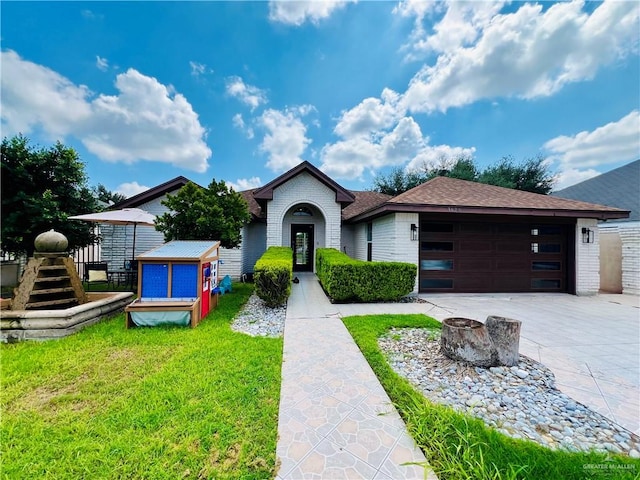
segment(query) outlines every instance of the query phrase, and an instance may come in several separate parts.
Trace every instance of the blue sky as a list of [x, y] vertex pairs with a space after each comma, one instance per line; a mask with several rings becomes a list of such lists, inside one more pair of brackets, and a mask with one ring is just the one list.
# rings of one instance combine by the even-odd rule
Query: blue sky
[[640, 158], [640, 3], [633, 1], [538, 3], [510, 2], [354, 2], [350, 1], [270, 2], [2, 2], [1, 23], [2, 137], [20, 132], [42, 147], [59, 140], [77, 150], [85, 163], [90, 185], [102, 184], [129, 196], [181, 175], [203, 185], [220, 178], [240, 190], [260, 186], [306, 159], [347, 188], [360, 191], [371, 188], [373, 178], [395, 167], [414, 169], [468, 155], [483, 167], [511, 154], [517, 161], [543, 154], [556, 174], [559, 189]]

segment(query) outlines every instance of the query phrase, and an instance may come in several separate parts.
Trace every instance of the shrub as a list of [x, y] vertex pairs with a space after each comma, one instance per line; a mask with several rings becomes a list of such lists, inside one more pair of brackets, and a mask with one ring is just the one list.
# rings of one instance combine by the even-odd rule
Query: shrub
[[254, 284], [256, 293], [269, 307], [275, 307], [286, 302], [291, 290], [291, 285], [293, 266], [293, 253], [291, 248], [287, 247], [277, 247], [273, 246], [268, 249], [256, 263], [254, 269]]
[[316, 273], [323, 287], [329, 296], [335, 301], [359, 301], [364, 302], [387, 301], [395, 301], [408, 294], [413, 290], [418, 266], [409, 263], [395, 262], [366, 262], [353, 259], [347, 255], [334, 249], [322, 248], [317, 250], [316, 257]]

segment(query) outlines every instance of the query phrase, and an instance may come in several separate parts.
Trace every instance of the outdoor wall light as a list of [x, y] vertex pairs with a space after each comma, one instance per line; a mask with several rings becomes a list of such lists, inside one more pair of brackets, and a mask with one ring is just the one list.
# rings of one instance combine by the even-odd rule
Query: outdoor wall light
[[418, 228], [416, 224], [411, 224], [411, 240], [413, 241], [417, 241], [418, 239]]
[[586, 227], [582, 227], [582, 243], [593, 243], [594, 239], [594, 231]]

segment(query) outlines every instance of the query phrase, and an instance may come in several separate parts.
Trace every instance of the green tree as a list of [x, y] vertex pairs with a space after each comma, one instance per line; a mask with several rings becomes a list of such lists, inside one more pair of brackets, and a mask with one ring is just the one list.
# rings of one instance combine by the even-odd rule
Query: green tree
[[461, 156], [451, 162], [446, 159], [441, 159], [438, 165], [430, 168], [425, 167], [426, 177], [427, 180], [434, 178], [438, 176], [443, 176], [470, 181], [478, 181], [479, 171], [471, 157]]
[[374, 178], [374, 185], [373, 190], [390, 195], [395, 196], [419, 185], [429, 179], [427, 175], [416, 171], [407, 171], [399, 167], [392, 169], [388, 175], [379, 175]]
[[95, 211], [97, 207], [96, 199], [87, 185], [87, 180], [83, 163], [74, 149], [65, 146], [59, 142], [48, 148], [37, 148], [29, 145], [29, 139], [21, 135], [4, 138], [1, 145], [1, 180], [2, 190], [1, 211], [2, 221], [1, 230], [2, 234], [1, 247], [3, 251], [18, 254], [33, 255], [35, 237], [41, 233], [53, 229], [65, 235], [69, 242], [69, 249], [86, 246], [97, 239], [90, 224], [68, 220], [68, 216]]
[[443, 176], [493, 185], [520, 190], [543, 194], [548, 194], [553, 188], [555, 179], [544, 157], [540, 156], [533, 158], [527, 159], [520, 164], [516, 163], [511, 156], [504, 157], [498, 162], [481, 171], [471, 157], [460, 157], [454, 160], [442, 159], [434, 166], [426, 166], [420, 171], [407, 171], [400, 168], [393, 169], [388, 176], [381, 175], [374, 178], [374, 185], [373, 190], [395, 196], [435, 177]]
[[127, 198], [125, 195], [115, 192], [108, 190], [103, 184], [99, 183], [93, 190], [94, 196], [101, 202], [109, 206], [119, 203]]
[[520, 190], [543, 194], [548, 194], [553, 188], [555, 180], [544, 157], [540, 156], [528, 159], [518, 165], [510, 155], [502, 158], [497, 164], [490, 166], [481, 173], [478, 178], [478, 182]]
[[167, 195], [167, 199], [162, 202], [170, 211], [156, 218], [156, 229], [164, 233], [165, 241], [176, 240], [219, 240], [224, 248], [233, 248], [239, 246], [241, 242], [241, 228], [250, 221], [250, 216], [247, 204], [242, 195], [227, 187], [224, 181], [217, 182], [214, 178], [207, 188], [203, 188], [191, 182], [182, 187], [176, 195]]

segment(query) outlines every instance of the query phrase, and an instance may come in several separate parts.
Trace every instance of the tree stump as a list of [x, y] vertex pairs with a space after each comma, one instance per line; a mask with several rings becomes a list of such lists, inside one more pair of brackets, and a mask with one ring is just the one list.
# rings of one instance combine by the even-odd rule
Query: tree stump
[[478, 321], [465, 318], [448, 318], [443, 321], [441, 339], [441, 351], [449, 358], [477, 366], [489, 367], [497, 364], [497, 355], [488, 331], [484, 324]]
[[497, 354], [497, 358], [500, 365], [511, 366], [517, 365], [519, 361], [519, 342], [521, 322], [517, 320], [498, 316], [488, 316], [485, 325]]

